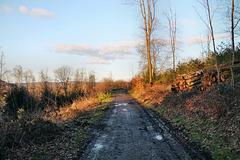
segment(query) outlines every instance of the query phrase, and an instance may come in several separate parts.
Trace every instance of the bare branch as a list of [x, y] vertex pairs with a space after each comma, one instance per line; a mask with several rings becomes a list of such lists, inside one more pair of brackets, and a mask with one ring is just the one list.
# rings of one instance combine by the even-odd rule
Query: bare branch
[[209, 31], [210, 29], [210, 28], [206, 21], [204, 20], [197, 10], [196, 7], [193, 6], [196, 12], [200, 18], [206, 26], [208, 29]]
[[239, 18], [233, 27], [235, 29], [238, 25], [240, 21], [240, 20]]

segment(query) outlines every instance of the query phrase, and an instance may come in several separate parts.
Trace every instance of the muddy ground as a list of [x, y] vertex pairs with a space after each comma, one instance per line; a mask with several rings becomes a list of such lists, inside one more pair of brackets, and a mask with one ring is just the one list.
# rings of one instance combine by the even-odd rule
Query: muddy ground
[[189, 146], [185, 143], [183, 143], [177, 138], [169, 127], [165, 125], [164, 121], [163, 121], [150, 110], [143, 107], [136, 102], [126, 91], [122, 90], [115, 93], [115, 101], [112, 105], [107, 112], [102, 124], [103, 127], [100, 127], [94, 131], [92, 139], [86, 148], [81, 155], [80, 160], [90, 159], [95, 160], [121, 159], [128, 160], [138, 159], [139, 160], [143, 159], [164, 160], [174, 160], [179, 159], [183, 160], [198, 159], [209, 159], [206, 155], [199, 151], [194, 149], [195, 147]]

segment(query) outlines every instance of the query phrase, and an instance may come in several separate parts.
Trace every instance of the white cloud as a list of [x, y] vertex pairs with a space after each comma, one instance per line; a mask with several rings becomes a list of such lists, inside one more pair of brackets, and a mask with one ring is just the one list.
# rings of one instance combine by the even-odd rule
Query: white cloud
[[88, 56], [93, 60], [89, 62], [86, 63], [91, 64], [109, 64], [110, 59], [111, 60], [120, 59], [125, 59], [130, 58], [132, 53], [134, 53], [134, 49], [138, 44], [140, 42], [130, 41], [124, 41], [120, 43], [105, 44], [101, 44], [98, 48], [91, 46], [93, 45], [85, 44], [66, 44], [62, 43], [56, 44], [56, 46], [52, 48], [53, 47], [45, 47], [47, 51], [52, 51], [52, 50], [57, 53], [64, 53], [82, 55]]
[[207, 39], [204, 38], [200, 36], [192, 36], [194, 37], [190, 37], [187, 41], [189, 45], [193, 45], [201, 43], [207, 42]]
[[128, 53], [132, 52], [132, 49], [138, 45], [138, 42], [128, 41], [124, 41], [120, 43], [105, 44], [101, 44], [99, 47], [100, 50], [106, 53]]
[[30, 11], [30, 15], [36, 18], [56, 18], [54, 14], [53, 13], [41, 8], [34, 8]]
[[28, 14], [28, 10], [27, 7], [23, 6], [21, 6], [20, 5], [19, 10], [22, 14]]
[[[204, 38], [200, 36], [193, 36], [194, 37], [190, 37], [188, 40], [187, 38], [187, 42], [189, 45], [193, 45], [207, 42], [207, 38]], [[213, 35], [215, 36], [215, 40], [220, 39], [227, 39], [225, 38], [229, 39], [230, 37], [230, 35], [229, 34], [221, 33], [219, 34]]]
[[121, 59], [125, 59], [130, 58], [130, 54], [129, 56], [130, 53], [126, 54], [128, 53], [116, 53], [110, 52], [112, 53], [99, 52], [101, 53], [96, 54], [94, 58], [95, 59], [101, 59], [108, 60]]
[[97, 49], [90, 45], [86, 44], [66, 44], [60, 43], [56, 45], [56, 47], [55, 52], [60, 53], [68, 53], [72, 54], [87, 55], [92, 55], [96, 53], [97, 51]]
[[88, 64], [111, 64], [107, 61], [103, 61], [99, 60], [101, 61], [90, 61], [86, 63]]
[[228, 34], [223, 33], [215, 35], [215, 39], [226, 39], [224, 38], [230, 39], [232, 37]]
[[47, 18], [52, 19], [57, 17], [53, 14], [55, 13], [53, 13], [41, 8], [32, 8], [30, 11], [27, 7], [23, 6], [21, 6], [20, 5], [19, 10], [22, 14], [28, 15], [28, 14], [36, 18]]
[[14, 10], [14, 9], [8, 6], [4, 5], [0, 6], [2, 7], [2, 10], [0, 11], [13, 12]]

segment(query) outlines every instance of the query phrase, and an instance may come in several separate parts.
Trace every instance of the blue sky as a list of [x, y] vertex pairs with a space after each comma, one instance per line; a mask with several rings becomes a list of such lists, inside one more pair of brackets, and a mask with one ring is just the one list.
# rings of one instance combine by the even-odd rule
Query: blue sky
[[[121, 79], [130, 80], [133, 71], [137, 74], [138, 68], [139, 55], [136, 53], [135, 48], [141, 38], [141, 16], [138, 6], [130, 5], [126, 5], [127, 0], [93, 0], [91, 1], [81, 0], [0, 0], [0, 44], [6, 58], [6, 68], [11, 69], [20, 64], [24, 70], [30, 69], [35, 73], [36, 77], [41, 70], [47, 70], [53, 81], [54, 79], [53, 71], [58, 68], [64, 65], [69, 65], [74, 71], [78, 68], [84, 68], [88, 71], [92, 70], [95, 71], [97, 80], [101, 79], [108, 76], [112, 73], [114, 79]], [[178, 53], [179, 61], [200, 57], [201, 47], [199, 40], [204, 41], [207, 29], [197, 14], [193, 6], [197, 8], [200, 14], [203, 13], [198, 2], [194, 0], [171, 0], [172, 9], [177, 11], [178, 39], [181, 43]], [[161, 24], [157, 35], [163, 39], [168, 40], [168, 35], [166, 18], [161, 14], [170, 6], [170, 1], [166, 0], [159, 0], [156, 13]], [[225, 41], [227, 36], [222, 28], [218, 27], [215, 34], [219, 36], [218, 41]], [[215, 22], [216, 26], [222, 26], [222, 21], [219, 15], [216, 15]], [[212, 7], [216, 7], [215, 3]]]

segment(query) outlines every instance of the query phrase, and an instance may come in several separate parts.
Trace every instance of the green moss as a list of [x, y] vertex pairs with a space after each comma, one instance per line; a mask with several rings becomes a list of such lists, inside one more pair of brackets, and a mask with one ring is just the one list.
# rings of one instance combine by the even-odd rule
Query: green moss
[[147, 105], [152, 104], [152, 101], [147, 101], [145, 104]]
[[93, 117], [103, 117], [104, 116], [104, 112], [102, 111], [97, 111], [99, 112], [95, 112], [93, 115]]
[[76, 140], [75, 138], [76, 144], [80, 144], [87, 136], [89, 133], [86, 131], [82, 129], [81, 129], [77, 131], [76, 136]]
[[32, 160], [40, 160], [40, 158], [34, 156], [33, 158], [32, 156]]
[[98, 98], [94, 99], [101, 102], [106, 102], [110, 101], [114, 94], [113, 90], [112, 92], [108, 93], [101, 93], [98, 97]]

